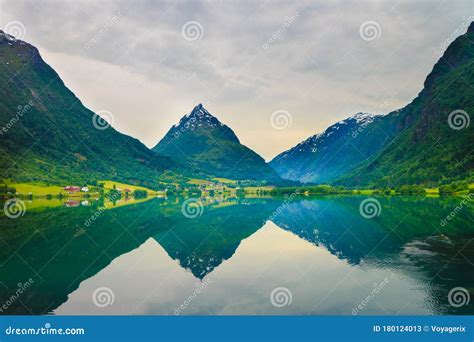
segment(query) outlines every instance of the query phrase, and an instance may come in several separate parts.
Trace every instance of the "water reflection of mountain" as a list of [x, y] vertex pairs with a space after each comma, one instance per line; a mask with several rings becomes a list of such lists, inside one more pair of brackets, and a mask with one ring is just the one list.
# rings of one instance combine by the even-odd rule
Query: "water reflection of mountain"
[[273, 221], [280, 227], [291, 232], [317, 246], [322, 246], [338, 257], [354, 265], [364, 264], [385, 267], [402, 272], [408, 273], [419, 280], [420, 286], [424, 286], [431, 299], [433, 312], [453, 314], [472, 314], [474, 310], [474, 303], [458, 308], [449, 305], [447, 295], [451, 288], [462, 286], [474, 293], [474, 241], [473, 210], [471, 205], [457, 212], [447, 225], [440, 225], [441, 220], [446, 217], [458, 206], [461, 198], [414, 198], [392, 197], [378, 198], [382, 214], [371, 219], [364, 218], [358, 210], [362, 198], [352, 197], [343, 197], [338, 199], [328, 198], [305, 200], [289, 204], [281, 208]]
[[462, 233], [474, 233], [474, 227], [466, 225], [472, 218], [471, 211], [467, 209], [455, 217], [448, 226], [440, 226], [440, 220], [448, 215], [458, 203], [458, 199], [420, 198], [412, 198], [408, 200], [400, 197], [387, 197], [378, 199], [381, 209], [380, 215], [370, 219], [360, 215], [359, 206], [363, 198], [353, 197], [309, 199], [283, 205], [272, 221], [283, 229], [290, 231], [302, 238], [318, 246], [323, 246], [335, 255], [353, 264], [358, 264], [363, 259], [370, 256], [382, 257], [388, 254], [400, 252], [403, 245], [419, 237], [435, 235], [450, 236]]
[[[15, 314], [20, 313], [44, 314], [50, 312], [66, 300], [68, 294], [77, 288], [80, 282], [92, 276], [108, 265], [116, 257], [138, 247], [160, 227], [155, 224], [158, 218], [162, 223], [170, 219], [161, 212], [154, 210], [163, 203], [157, 200], [141, 204], [122, 207], [111, 210], [99, 211], [97, 207], [86, 207], [68, 208], [60, 207], [28, 212], [21, 219], [11, 220], [4, 217], [0, 219], [3, 246], [0, 252], [0, 279], [7, 290], [1, 291], [0, 302], [6, 302], [16, 291], [19, 283], [24, 283], [31, 277], [34, 282], [28, 294], [14, 301], [9, 307], [7, 313]], [[95, 221], [87, 227], [84, 222], [97, 214]]]
[[[0, 242], [3, 246], [0, 252], [0, 279], [4, 289], [0, 293], [0, 302], [8, 302], [18, 289], [18, 284], [33, 279], [34, 283], [29, 289], [28, 296], [23, 296], [9, 305], [6, 313], [15, 314], [42, 314], [50, 312], [68, 299], [68, 294], [77, 289], [80, 283], [94, 275], [104, 268], [117, 257], [138, 247], [149, 238], [153, 237], [160, 242], [171, 257], [179, 260], [181, 265], [189, 270], [197, 277], [202, 277], [226, 259], [232, 256], [241, 241], [261, 227], [275, 205], [269, 205], [270, 201], [242, 200], [206, 205], [202, 217], [190, 220], [182, 215], [180, 202], [176, 200], [170, 201], [155, 199], [143, 203], [101, 211], [97, 207], [55, 208], [29, 212], [22, 219], [12, 220], [5, 217], [0, 218], [0, 224], [2, 231]], [[96, 219], [88, 226], [84, 225], [85, 221], [96, 215]]]
[[[203, 214], [192, 220], [182, 216], [180, 200], [153, 199], [147, 202], [100, 211], [97, 206], [70, 208], [61, 207], [28, 212], [19, 219], [0, 218], [1, 235], [0, 244], [0, 303], [10, 303], [2, 313], [13, 314], [48, 314], [67, 300], [69, 294], [75, 290], [83, 280], [90, 278], [109, 265], [115, 258], [139, 247], [151, 237], [159, 243], [171, 258], [179, 261], [180, 266], [189, 270], [197, 278], [203, 278], [235, 253], [241, 242], [259, 229], [269, 217], [283, 229], [291, 232], [317, 246], [321, 246], [352, 265], [383, 267], [409, 273], [411, 277], [415, 277], [430, 295], [434, 313], [474, 313], [473, 303], [460, 309], [454, 309], [447, 304], [447, 292], [454, 287], [460, 286], [474, 290], [474, 252], [472, 218], [472, 206], [459, 211], [449, 224], [442, 228], [439, 221], [448, 215], [458, 203], [459, 199], [429, 199], [379, 198], [382, 210], [380, 216], [369, 220], [359, 214], [360, 198], [354, 197], [304, 199], [285, 204], [282, 200], [264, 199], [235, 199], [222, 202], [205, 203]], [[22, 296], [12, 301], [12, 296], [31, 277], [34, 282]], [[95, 215], [95, 220], [88, 226], [83, 223]]]
[[176, 221], [175, 225], [169, 229], [160, 231], [154, 237], [172, 259], [177, 259], [182, 267], [190, 270], [196, 278], [202, 279], [216, 267], [233, 255], [241, 242], [259, 229], [278, 206], [278, 202], [266, 199], [253, 200], [248, 199], [225, 202], [204, 210], [202, 215], [193, 219], [184, 219]]
[[400, 257], [401, 261], [399, 268], [409, 272], [418, 277], [420, 285], [424, 287], [430, 298], [429, 304], [433, 311], [439, 314], [448, 314], [452, 315], [457, 314], [472, 315], [474, 312], [474, 303], [472, 299], [467, 305], [462, 305], [455, 307], [449, 303], [448, 295], [451, 290], [460, 287], [465, 288], [473, 297], [474, 289], [474, 235], [466, 235], [457, 237], [435, 236], [424, 239], [417, 239], [405, 245]]

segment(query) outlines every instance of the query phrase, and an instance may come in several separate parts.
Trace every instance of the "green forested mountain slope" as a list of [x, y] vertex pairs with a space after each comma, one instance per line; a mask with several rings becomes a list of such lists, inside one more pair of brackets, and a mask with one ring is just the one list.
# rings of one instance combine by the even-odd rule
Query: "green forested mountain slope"
[[409, 184], [425, 184], [430, 185], [472, 178], [474, 165], [474, 128], [469, 119], [474, 113], [474, 22], [465, 34], [459, 37], [450, 45], [426, 79], [423, 89], [411, 103], [398, 112], [399, 118], [398, 122], [399, 132], [395, 139], [377, 156], [349, 174], [341, 178], [337, 183], [348, 184], [367, 184], [386, 185]]
[[183, 116], [178, 124], [173, 126], [153, 149], [157, 153], [168, 156], [185, 165], [192, 172], [200, 171], [214, 176], [240, 180], [255, 180], [273, 182], [281, 180], [271, 167], [255, 152], [242, 144], [232, 130], [207, 111], [200, 103], [187, 115]]
[[0, 122], [3, 126], [0, 135], [0, 177], [26, 181], [46, 181], [59, 182], [65, 180], [78, 180], [113, 179], [136, 183], [149, 184], [170, 174], [167, 170], [177, 165], [168, 158], [158, 155], [150, 150], [138, 140], [118, 132], [112, 126], [102, 130], [95, 128], [106, 123], [83, 105], [80, 101], [64, 84], [58, 75], [41, 57], [36, 48], [22, 41], [16, 40], [0, 31]]

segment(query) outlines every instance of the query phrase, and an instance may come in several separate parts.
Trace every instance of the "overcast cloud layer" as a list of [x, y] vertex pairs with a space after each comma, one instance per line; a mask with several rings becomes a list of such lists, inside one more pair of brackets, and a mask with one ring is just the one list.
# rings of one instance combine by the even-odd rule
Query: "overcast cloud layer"
[[[23, 39], [37, 46], [45, 59], [86, 106], [95, 111], [106, 109], [115, 114], [114, 126], [119, 130], [138, 138], [150, 147], [155, 145], [173, 124], [200, 102], [212, 113], [234, 130], [242, 142], [255, 150], [268, 160], [280, 152], [336, 122], [358, 112], [385, 113], [404, 106], [421, 90], [423, 81], [450, 41], [465, 31], [474, 12], [474, 1], [257, 1], [185, 1], [169, 2], [147, 1], [42, 1], [0, 0], [0, 28], [15, 20], [21, 22], [25, 28]], [[280, 130], [273, 128], [270, 121], [272, 112], [285, 109], [291, 116], [291, 126]], [[360, 26], [367, 22], [375, 22], [378, 26], [375, 38], [360, 34]], [[183, 25], [190, 21], [196, 21], [198, 38], [182, 33]]]

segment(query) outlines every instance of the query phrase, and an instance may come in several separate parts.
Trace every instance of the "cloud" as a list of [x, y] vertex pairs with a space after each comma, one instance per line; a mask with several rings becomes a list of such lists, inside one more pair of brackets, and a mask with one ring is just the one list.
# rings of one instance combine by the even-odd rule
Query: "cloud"
[[[175, 122], [198, 102], [202, 102], [224, 122], [232, 127], [242, 141], [268, 159], [331, 124], [359, 111], [376, 112], [397, 109], [412, 100], [421, 88], [425, 77], [442, 53], [439, 47], [474, 10], [470, 1], [446, 2], [442, 1], [422, 2], [401, 1], [394, 4], [375, 1], [302, 2], [286, 1], [273, 2], [265, 1], [242, 2], [210, 1], [159, 2], [153, 1], [48, 1], [0, 0], [0, 26], [12, 20], [19, 20], [25, 25], [27, 32], [25, 39], [36, 45], [76, 94], [93, 109], [106, 107], [115, 113], [121, 130], [134, 135], [151, 147], [166, 133], [170, 123]], [[275, 132], [269, 122], [271, 113], [281, 108], [293, 114], [293, 125], [285, 131]], [[182, 38], [182, 26], [189, 21], [197, 21], [203, 26], [202, 38], [191, 41]], [[361, 39], [359, 31], [361, 23], [374, 20], [380, 27], [380, 37], [371, 41]]]

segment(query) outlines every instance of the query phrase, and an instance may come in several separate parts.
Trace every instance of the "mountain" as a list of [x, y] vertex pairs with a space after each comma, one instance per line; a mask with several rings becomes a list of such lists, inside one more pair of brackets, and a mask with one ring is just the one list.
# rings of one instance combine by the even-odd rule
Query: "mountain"
[[388, 143], [395, 133], [393, 120], [388, 120], [382, 116], [376, 116], [365, 113], [359, 113], [327, 128], [324, 132], [314, 135], [290, 149], [280, 154], [273, 159], [270, 164], [282, 178], [309, 183], [329, 183], [352, 169], [378, 152]]
[[363, 185], [392, 186], [404, 184], [421, 184], [433, 186], [443, 182], [473, 179], [474, 158], [473, 151], [474, 131], [469, 122], [474, 108], [474, 24], [472, 22], [467, 32], [452, 42], [426, 79], [422, 90], [412, 102], [403, 108], [382, 116], [372, 116], [365, 114], [359, 114], [331, 126], [324, 132], [314, 136], [274, 158], [269, 164], [284, 178], [306, 182], [331, 183], [349, 186]]
[[191, 172], [203, 172], [210, 175], [239, 180], [265, 180], [270, 182], [279, 181], [279, 177], [261, 156], [242, 144], [232, 130], [207, 111], [200, 103], [188, 114], [182, 117], [178, 124], [173, 126], [156, 146], [152, 150], [160, 154], [171, 157], [175, 160], [187, 166]]
[[172, 259], [178, 260], [181, 267], [189, 269], [195, 277], [202, 279], [225, 261], [232, 257], [243, 240], [248, 238], [263, 226], [268, 218], [272, 215], [281, 203], [281, 201], [269, 199], [247, 199], [243, 200], [232, 200], [221, 203], [217, 203], [205, 206], [202, 216], [190, 220], [183, 217], [182, 213], [178, 213], [178, 220], [172, 225], [172, 235], [168, 229], [160, 230], [154, 237]]
[[[472, 22], [466, 33], [452, 42], [425, 80], [423, 89], [413, 101], [401, 110], [397, 111], [399, 131], [394, 140], [373, 159], [366, 162], [361, 166], [337, 182], [343, 184], [373, 184], [380, 185], [417, 184], [435, 185], [444, 182], [473, 179], [474, 159], [474, 126], [469, 124], [470, 118], [474, 113], [474, 25]], [[395, 114], [387, 115], [388, 119]]]
[[170, 174], [169, 170], [177, 165], [169, 158], [158, 155], [150, 150], [138, 140], [118, 132], [97, 115], [85, 107], [77, 97], [68, 89], [55, 71], [43, 60], [35, 47], [0, 31], [0, 122], [4, 124], [0, 132], [0, 177], [24, 181], [46, 181], [57, 182], [88, 181], [100, 179], [112, 179], [151, 185], [156, 184], [156, 180]]

